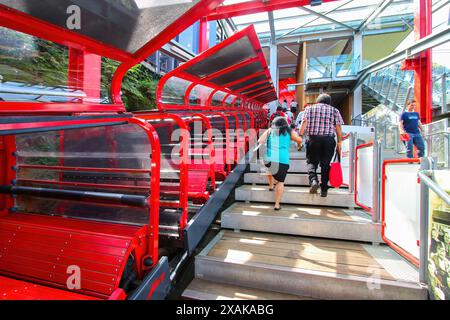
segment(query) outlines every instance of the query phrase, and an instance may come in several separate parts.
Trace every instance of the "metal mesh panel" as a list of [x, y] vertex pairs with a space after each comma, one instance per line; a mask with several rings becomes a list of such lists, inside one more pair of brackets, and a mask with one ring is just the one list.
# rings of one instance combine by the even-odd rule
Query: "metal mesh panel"
[[[182, 16], [187, 11], [199, 2], [199, 0], [171, 0], [165, 1], [145, 0], [98, 0], [94, 1], [68, 0], [0, 0], [0, 3], [55, 25], [78, 33], [131, 53], [135, 52]], [[80, 13], [80, 25], [76, 26], [76, 12]]]
[[219, 76], [210, 80], [210, 82], [220, 86], [223, 86], [228, 83], [239, 80], [240, 79], [251, 74], [260, 72], [264, 71], [259, 61], [256, 61], [241, 68]]
[[266, 80], [267, 78], [267, 77], [264, 73], [263, 75], [257, 76], [234, 85], [229, 87], [230, 90], [236, 91], [240, 91], [239, 89], [246, 87], [254, 83]]
[[242, 92], [242, 94], [246, 94], [248, 92], [253, 91], [257, 89], [267, 88], [268, 90], [271, 87], [269, 83], [264, 83], [257, 85], [247, 89], [246, 90]]
[[227, 46], [221, 50], [210, 56], [204, 58], [190, 67], [186, 69], [186, 72], [195, 76], [203, 78], [204, 77], [251, 58], [256, 56], [256, 53], [248, 38], [249, 37], [244, 37]]
[[271, 88], [264, 88], [262, 89], [261, 89], [257, 91], [250, 93], [249, 95], [253, 97], [264, 92], [269, 90]]

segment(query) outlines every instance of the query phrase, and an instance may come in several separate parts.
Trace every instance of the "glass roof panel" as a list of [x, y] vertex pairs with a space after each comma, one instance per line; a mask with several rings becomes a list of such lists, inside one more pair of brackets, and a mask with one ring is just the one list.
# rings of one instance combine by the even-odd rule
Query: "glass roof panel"
[[[277, 10], [273, 12], [274, 18], [274, 23], [276, 36], [279, 37], [289, 32], [291, 36], [295, 36], [318, 31], [345, 30], [345, 27], [318, 15], [304, 10], [300, 6], [287, 9]], [[342, 0], [338, 1], [329, 2], [316, 6], [306, 6], [304, 7], [343, 23], [352, 28], [356, 28], [378, 8], [383, 2], [383, 0]], [[405, 22], [411, 21], [414, 11], [414, 0], [395, 0], [373, 21], [369, 24], [369, 29], [384, 27], [395, 27], [399, 26], [406, 27]], [[250, 24], [254, 25], [260, 39], [263, 40], [270, 38], [270, 28], [267, 12], [241, 16], [232, 18], [239, 30]], [[224, 5], [242, 2], [246, 1], [225, 1]]]
[[186, 69], [186, 72], [192, 75], [202, 78], [209, 75], [256, 56], [256, 53], [253, 48], [248, 37], [243, 37], [210, 56], [206, 57], [197, 63]]

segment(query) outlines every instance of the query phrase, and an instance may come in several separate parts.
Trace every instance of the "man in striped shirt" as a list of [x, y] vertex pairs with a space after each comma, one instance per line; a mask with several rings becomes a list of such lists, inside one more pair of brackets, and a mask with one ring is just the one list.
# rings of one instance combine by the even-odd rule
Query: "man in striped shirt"
[[[329, 177], [330, 163], [334, 155], [335, 149], [340, 153], [342, 136], [341, 126], [344, 122], [340, 113], [337, 109], [331, 106], [331, 97], [327, 94], [321, 94], [317, 99], [315, 104], [308, 107], [303, 116], [299, 131], [300, 136], [306, 134], [309, 139], [306, 145], [306, 151], [307, 163], [310, 187], [310, 193], [316, 193], [320, 186], [321, 189], [321, 196], [326, 198], [327, 194]], [[321, 168], [321, 185], [318, 181], [317, 170], [319, 163]], [[337, 136], [337, 145], [334, 137]]]

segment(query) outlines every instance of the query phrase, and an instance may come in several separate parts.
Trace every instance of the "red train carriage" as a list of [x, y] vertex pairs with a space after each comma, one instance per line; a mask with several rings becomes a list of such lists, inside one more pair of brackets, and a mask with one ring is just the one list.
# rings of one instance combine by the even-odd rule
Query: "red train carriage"
[[[98, 298], [121, 299], [151, 299], [164, 298], [169, 290], [171, 269], [167, 257], [159, 256], [160, 166], [161, 158], [158, 134], [151, 124], [126, 113], [120, 94], [123, 78], [129, 69], [146, 58], [222, 1], [206, 0], [174, 5], [127, 6], [116, 1], [103, 0], [81, 3], [69, 1], [17, 1], [1, 0], [0, 5], [0, 32], [14, 33], [24, 44], [11, 42], [11, 58], [7, 56], [6, 65], [13, 64], [12, 70], [19, 70], [15, 78], [4, 74], [0, 104], [0, 216], [0, 239], [2, 246], [0, 257], [0, 297], [7, 299], [85, 299]], [[61, 53], [65, 62], [54, 61], [52, 77], [46, 78], [39, 70], [20, 68], [21, 59], [30, 65], [42, 52], [38, 47], [47, 45]], [[69, 27], [67, 9], [75, 4], [82, 12], [81, 28]], [[110, 59], [116, 61], [111, 84], [100, 76]]]
[[[245, 169], [244, 159], [257, 136], [250, 130], [265, 127], [266, 112], [261, 107], [276, 97], [260, 45], [252, 27], [241, 31], [166, 75], [160, 82], [157, 93], [159, 111], [142, 112], [132, 115], [126, 112], [121, 96], [122, 81], [127, 71], [218, 5], [221, 1], [205, 0], [175, 5], [126, 7], [114, 1], [104, 0], [80, 6], [88, 25], [68, 30], [66, 9], [72, 1], [0, 1], [0, 31], [15, 32], [32, 47], [22, 46], [14, 49], [28, 49], [24, 56], [39, 57], [40, 51], [33, 48], [39, 39], [56, 47], [67, 60], [66, 70], [49, 80], [38, 72], [26, 74], [16, 82], [6, 80], [0, 106], [0, 242], [4, 250], [0, 253], [0, 293], [6, 299], [160, 299], [166, 296], [181, 264], [192, 254]], [[111, 67], [111, 59], [117, 62], [110, 82], [100, 73]]]

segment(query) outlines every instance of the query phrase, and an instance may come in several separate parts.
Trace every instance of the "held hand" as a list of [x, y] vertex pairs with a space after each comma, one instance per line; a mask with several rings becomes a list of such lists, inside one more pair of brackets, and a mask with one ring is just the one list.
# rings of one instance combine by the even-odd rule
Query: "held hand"
[[341, 155], [342, 143], [343, 142], [338, 142], [336, 148], [338, 154]]
[[299, 152], [302, 148], [302, 138], [300, 137], [299, 141], [297, 143], [297, 149]]

